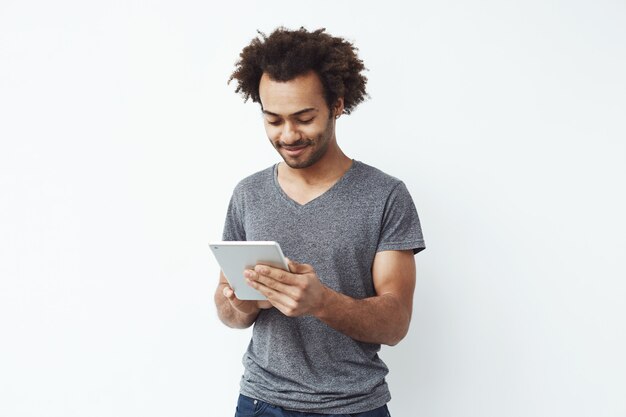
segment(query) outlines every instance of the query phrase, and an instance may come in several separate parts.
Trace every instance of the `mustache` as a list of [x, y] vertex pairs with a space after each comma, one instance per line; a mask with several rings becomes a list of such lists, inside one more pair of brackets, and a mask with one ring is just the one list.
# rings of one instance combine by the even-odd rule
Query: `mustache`
[[295, 142], [288, 144], [285, 143], [281, 141], [276, 142], [276, 147], [291, 148], [295, 148], [309, 145], [313, 144], [313, 141], [309, 139], [302, 139]]

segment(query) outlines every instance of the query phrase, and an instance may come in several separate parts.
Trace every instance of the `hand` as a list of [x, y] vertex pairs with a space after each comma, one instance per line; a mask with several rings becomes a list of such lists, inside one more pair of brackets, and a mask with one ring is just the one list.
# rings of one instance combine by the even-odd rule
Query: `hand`
[[327, 289], [320, 281], [313, 267], [307, 264], [301, 264], [288, 260], [289, 271], [264, 265], [256, 265], [254, 270], [245, 270], [244, 274], [249, 285], [267, 297], [269, 302], [287, 316], [293, 317], [307, 315], [316, 315], [322, 310]]
[[233, 308], [242, 313], [249, 315], [253, 314], [258, 313], [260, 309], [267, 309], [272, 308], [272, 304], [268, 301], [262, 300], [241, 300], [237, 298], [233, 289], [229, 285], [225, 285], [222, 291], [225, 298], [227, 298]]

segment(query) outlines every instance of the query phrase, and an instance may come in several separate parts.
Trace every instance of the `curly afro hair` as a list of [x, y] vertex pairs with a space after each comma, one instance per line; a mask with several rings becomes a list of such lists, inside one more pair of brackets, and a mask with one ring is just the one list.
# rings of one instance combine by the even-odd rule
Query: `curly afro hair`
[[280, 26], [268, 36], [257, 30], [260, 36], [253, 39], [250, 44], [243, 49], [234, 71], [228, 81], [236, 80], [237, 84], [236, 92], [241, 94], [246, 102], [249, 99], [260, 104], [259, 85], [262, 74], [266, 72], [274, 81], [289, 81], [312, 70], [316, 72], [320, 78], [325, 92], [325, 99], [329, 108], [342, 96], [344, 100], [344, 113], [349, 114], [367, 97], [366, 88], [367, 78], [360, 73], [366, 70], [363, 63], [356, 54], [357, 48], [344, 39], [327, 34], [323, 28], [310, 32], [303, 27], [298, 30], [289, 30]]

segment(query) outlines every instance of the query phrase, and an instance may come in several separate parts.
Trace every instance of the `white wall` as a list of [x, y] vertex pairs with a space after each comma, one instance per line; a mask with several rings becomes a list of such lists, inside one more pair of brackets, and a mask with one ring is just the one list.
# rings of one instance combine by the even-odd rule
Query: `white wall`
[[277, 26], [321, 28], [355, 41], [367, 66], [371, 98], [352, 115], [340, 119], [338, 138], [347, 154], [406, 180], [422, 219], [428, 249], [419, 255], [415, 310], [410, 334], [398, 347], [382, 349], [389, 366], [393, 416], [626, 416], [626, 269], [625, 184], [626, 130], [626, 6], [621, 1], [499, 1], [376, 2], [242, 2], [219, 6], [200, 1], [1, 1], [0, 6], [0, 416], [227, 416], [233, 413], [249, 331], [230, 330], [218, 323], [211, 300], [218, 271], [206, 242], [219, 237], [228, 198], [237, 180], [278, 160], [266, 141], [256, 104], [242, 102], [226, 82], [241, 48], [260, 30], [268, 32]]

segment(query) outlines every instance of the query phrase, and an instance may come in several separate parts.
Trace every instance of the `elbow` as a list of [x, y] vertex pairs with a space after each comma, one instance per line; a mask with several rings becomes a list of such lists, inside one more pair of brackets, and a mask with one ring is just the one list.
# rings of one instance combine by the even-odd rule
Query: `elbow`
[[407, 331], [404, 331], [400, 332], [395, 333], [397, 334], [390, 335], [390, 336], [387, 341], [383, 342], [383, 344], [390, 346], [395, 346], [401, 341], [404, 339], [408, 332]]
[[408, 333], [410, 319], [406, 318], [408, 319], [402, 321], [402, 323], [397, 323], [400, 325], [388, 334], [386, 340], [381, 343], [390, 346], [394, 346], [404, 339]]
[[412, 302], [403, 302], [396, 294], [387, 293], [380, 296], [386, 303], [386, 314], [382, 315], [384, 318], [380, 324], [383, 330], [380, 334], [382, 337], [379, 343], [390, 346], [394, 346], [404, 339], [408, 333], [410, 323], [412, 314]]
[[386, 343], [382, 343], [384, 344], [391, 347], [395, 346], [399, 343], [400, 339], [394, 339], [396, 340], [391, 340]]

